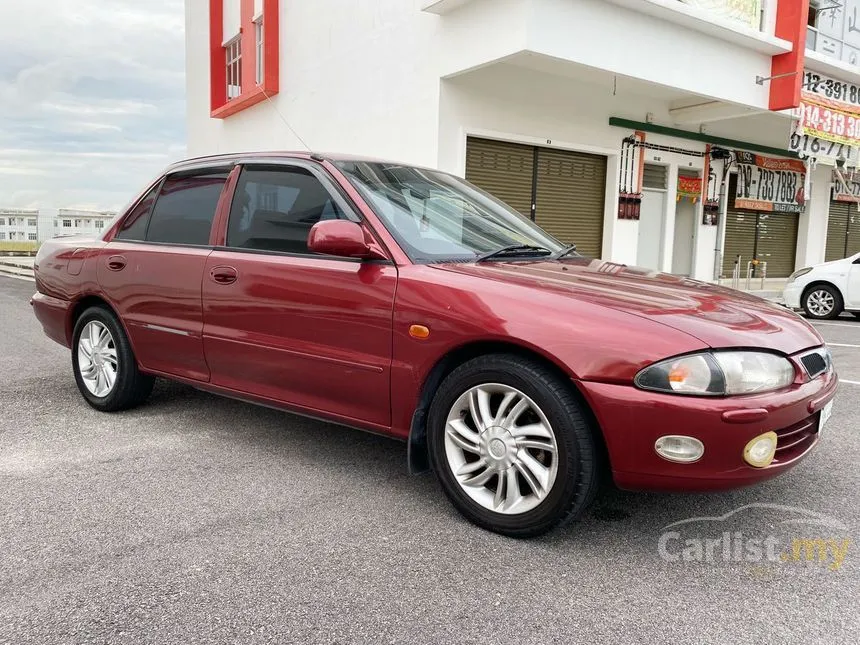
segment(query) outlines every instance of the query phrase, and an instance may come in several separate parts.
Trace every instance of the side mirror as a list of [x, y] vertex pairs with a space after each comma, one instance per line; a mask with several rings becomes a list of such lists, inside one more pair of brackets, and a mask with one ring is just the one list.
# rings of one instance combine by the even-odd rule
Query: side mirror
[[383, 253], [366, 239], [364, 231], [360, 225], [354, 222], [345, 220], [322, 220], [312, 226], [308, 239], [308, 249], [314, 253], [352, 258], [369, 259], [385, 258]]

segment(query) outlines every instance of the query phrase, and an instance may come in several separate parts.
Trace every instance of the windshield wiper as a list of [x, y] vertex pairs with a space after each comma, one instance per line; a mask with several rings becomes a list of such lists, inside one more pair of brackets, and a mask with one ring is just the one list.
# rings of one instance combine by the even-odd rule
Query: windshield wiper
[[572, 244], [562, 249], [554, 255], [551, 259], [558, 260], [570, 254], [571, 253], [576, 252], [577, 248], [575, 244]]
[[544, 247], [525, 244], [513, 244], [501, 248], [478, 256], [475, 260], [476, 264], [492, 258], [509, 255], [526, 255], [539, 254], [540, 256], [553, 254], [550, 250]]

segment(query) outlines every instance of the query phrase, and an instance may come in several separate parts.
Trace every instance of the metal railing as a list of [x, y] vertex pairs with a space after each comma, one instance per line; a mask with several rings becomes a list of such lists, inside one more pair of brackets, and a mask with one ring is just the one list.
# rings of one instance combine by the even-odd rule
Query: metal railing
[[752, 260], [747, 263], [746, 284], [745, 288], [748, 292], [751, 288], [752, 274], [756, 269], [760, 269], [760, 276], [755, 276], [760, 278], [760, 290], [764, 290], [765, 286], [765, 281], [767, 274], [767, 262], [765, 261]]
[[742, 255], [737, 255], [735, 259], [732, 276], [732, 289], [740, 289], [740, 268], [742, 259]]

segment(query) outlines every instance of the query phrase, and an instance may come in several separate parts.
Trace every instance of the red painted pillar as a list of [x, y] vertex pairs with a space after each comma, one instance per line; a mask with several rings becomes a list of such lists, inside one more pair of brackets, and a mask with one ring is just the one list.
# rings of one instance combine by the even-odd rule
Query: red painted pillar
[[777, 37], [790, 41], [793, 45], [793, 51], [773, 57], [771, 73], [774, 76], [789, 74], [780, 78], [770, 79], [769, 110], [776, 111], [797, 107], [800, 102], [805, 56], [805, 50], [809, 5], [809, 0], [778, 0], [775, 33]]

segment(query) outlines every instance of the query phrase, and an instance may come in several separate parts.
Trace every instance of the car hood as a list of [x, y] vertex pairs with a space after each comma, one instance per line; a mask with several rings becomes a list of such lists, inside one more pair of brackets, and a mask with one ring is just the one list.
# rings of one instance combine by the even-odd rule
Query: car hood
[[441, 269], [540, 290], [625, 312], [663, 324], [691, 335], [712, 348], [740, 347], [765, 348], [789, 354], [823, 344], [823, 340], [814, 328], [793, 312], [755, 296], [675, 275], [585, 258], [574, 258], [560, 261], [495, 262], [434, 265]]

